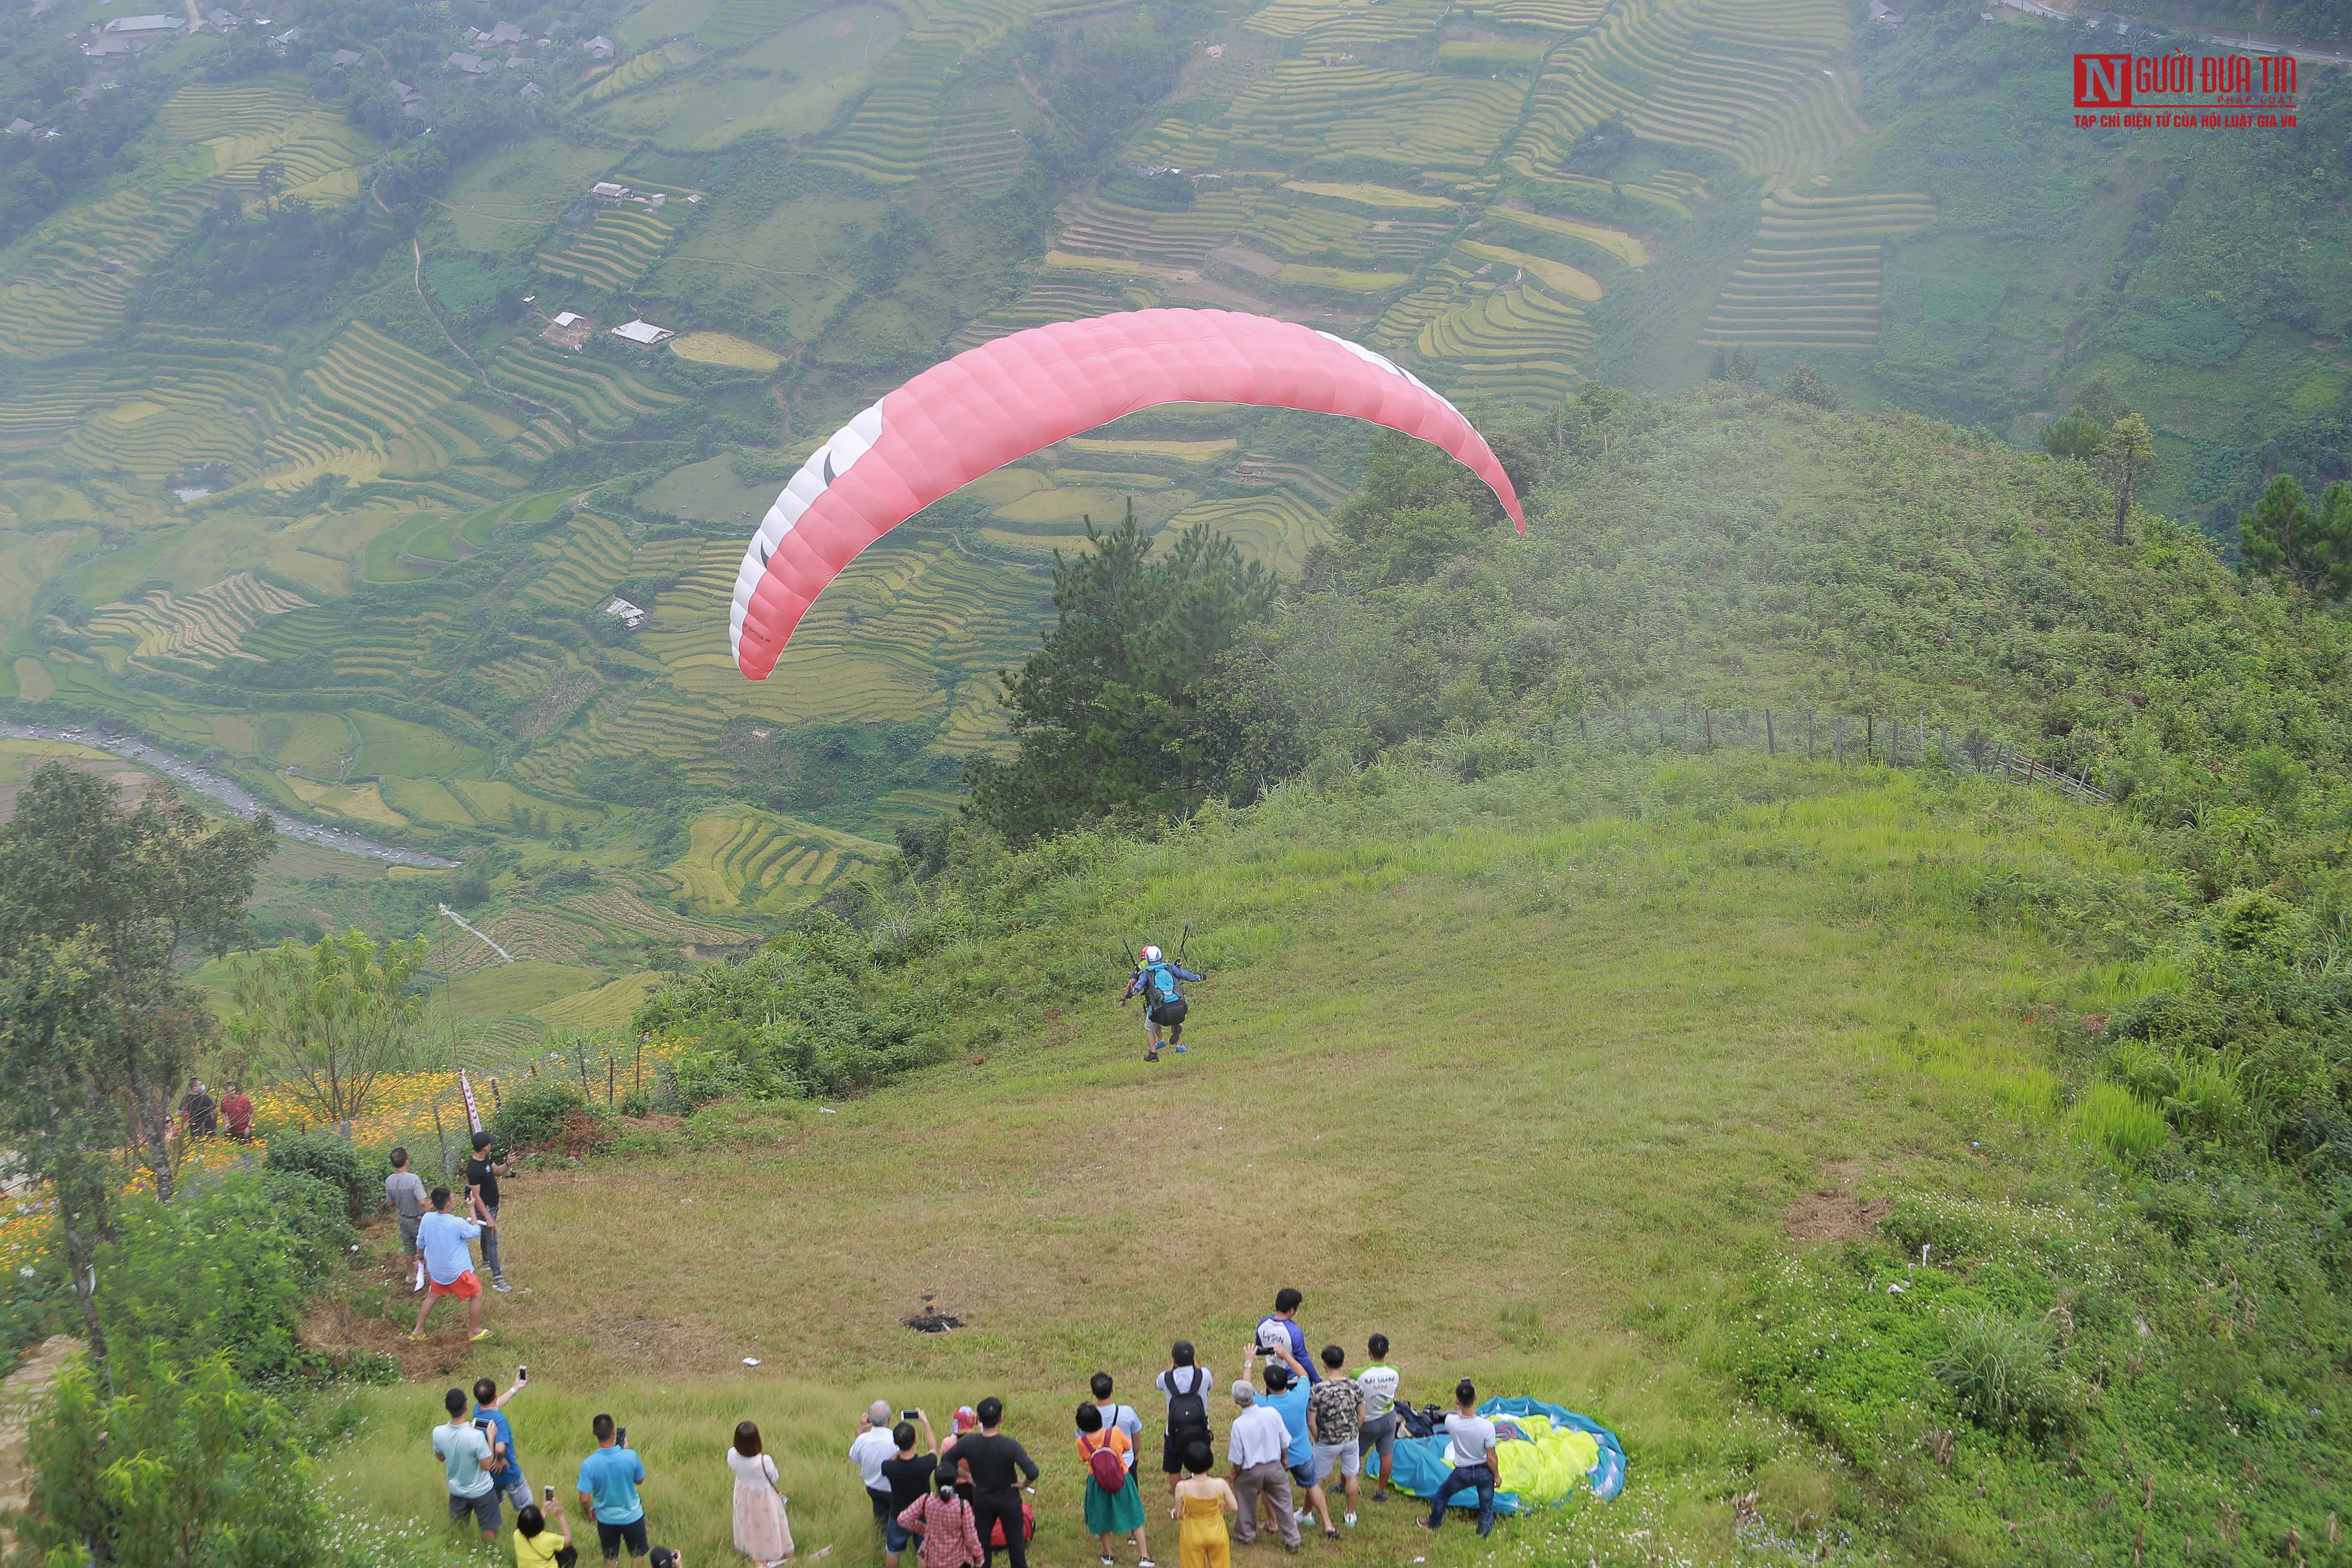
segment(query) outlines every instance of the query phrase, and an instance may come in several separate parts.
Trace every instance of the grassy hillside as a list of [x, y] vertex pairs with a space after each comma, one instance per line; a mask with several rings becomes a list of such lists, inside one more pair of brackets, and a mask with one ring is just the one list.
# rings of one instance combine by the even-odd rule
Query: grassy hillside
[[[1626, 1497], [1513, 1525], [1503, 1547], [1533, 1561], [2273, 1562], [2288, 1545], [2320, 1563], [2342, 1511], [2347, 1008], [2337, 971], [2347, 756], [2340, 620], [2225, 573], [2192, 532], [2139, 515], [2122, 547], [2087, 476], [1917, 420], [1834, 416], [1777, 400], [1686, 399], [1670, 408], [1593, 398], [1553, 459], [1530, 542], [1496, 532], [1424, 580], [1296, 594], [1267, 633], [1272, 663], [1346, 736], [1351, 689], [1398, 721], [1370, 763], [1328, 752], [1246, 810], [1213, 804], [1151, 839], [1081, 832], [1014, 855], [982, 830], [950, 835], [936, 875], [900, 870], [791, 926], [761, 963], [656, 995], [636, 1020], [829, 1098], [723, 1099], [677, 1122], [638, 1121], [584, 1169], [547, 1163], [517, 1184], [500, 1351], [547, 1380], [516, 1411], [526, 1453], [568, 1455], [593, 1409], [624, 1409], [658, 1475], [648, 1507], [668, 1538], [723, 1549], [714, 1434], [748, 1414], [778, 1437], [803, 1542], [867, 1552], [856, 1488], [834, 1451], [866, 1398], [942, 1406], [997, 1391], [1047, 1465], [1045, 1549], [1076, 1554], [1076, 1466], [1059, 1461], [1062, 1412], [1097, 1367], [1137, 1390], [1174, 1336], [1233, 1345], [1281, 1283], [1304, 1289], [1314, 1342], [1389, 1333], [1417, 1398], [1462, 1376], [1560, 1399], [1622, 1431], [1633, 1461]], [[1571, 676], [1590, 713], [1684, 695], [1975, 720], [2094, 769], [2123, 801], [2105, 806], [1970, 773], [1572, 737]], [[434, 1478], [411, 1447], [434, 1386], [489, 1359], [446, 1342], [409, 1356], [410, 1386], [370, 1394], [336, 1481], [370, 1518], [413, 1519]], [[1186, 1056], [1140, 1061], [1138, 1019], [1111, 1008], [1122, 940], [1167, 939], [1189, 921], [1201, 967]], [[1373, 1510], [1343, 1561], [1484, 1561], [1467, 1536], [1422, 1541], [1399, 1510]], [[403, 1295], [362, 1272], [322, 1331], [393, 1350]], [[632, 1246], [627, 1285], [592, 1235], [638, 1210], [664, 1216]], [[968, 1331], [919, 1337], [900, 1323], [929, 1304], [967, 1319]]]
[[[496, 1360], [534, 1366], [517, 1435], [541, 1471], [563, 1463], [593, 1406], [624, 1415], [657, 1476], [648, 1504], [661, 1539], [716, 1550], [726, 1516], [711, 1434], [750, 1415], [783, 1458], [799, 1540], [865, 1555], [863, 1503], [833, 1450], [867, 1397], [940, 1409], [999, 1391], [1049, 1474], [1040, 1497], [1049, 1561], [1076, 1553], [1076, 1466], [1062, 1450], [1066, 1409], [1097, 1367], [1139, 1389], [1173, 1337], [1192, 1336], [1220, 1375], [1277, 1285], [1303, 1288], [1314, 1343], [1389, 1332], [1415, 1397], [1435, 1397], [1457, 1375], [1563, 1399], [1623, 1432], [1635, 1479], [1621, 1504], [1510, 1528], [1513, 1550], [1617, 1555], [1637, 1529], [1705, 1561], [1731, 1553], [1737, 1519], [1723, 1499], [1763, 1481], [1775, 1529], [1832, 1541], [1886, 1521], [1805, 1438], [1742, 1407], [1709, 1352], [1716, 1303], [1822, 1210], [1860, 1236], [1862, 1204], [1912, 1191], [2044, 1203], [2088, 1173], [2058, 1132], [2059, 1065], [2021, 1008], [2076, 998], [2092, 950], [1998, 891], [2019, 878], [2137, 884], [2146, 861], [2117, 818], [2047, 796], [1781, 763], [1547, 769], [1472, 786], [1393, 771], [1332, 799], [1304, 791], [1149, 847], [1073, 847], [1028, 900], [1037, 918], [1014, 940], [943, 952], [929, 981], [995, 994], [971, 1058], [825, 1115], [808, 1103], [715, 1106], [628, 1161], [518, 1180], [509, 1265], [530, 1290], [503, 1304]], [[1116, 942], [1192, 921], [1202, 965], [1189, 1055], [1142, 1064], [1134, 1016], [1110, 1009]], [[337, 1468], [363, 1508], [404, 1519], [431, 1479], [409, 1451], [427, 1390], [367, 1395], [370, 1421]], [[1344, 1561], [1390, 1561], [1408, 1548], [1403, 1508], [1372, 1510]], [[661, 1215], [628, 1249], [625, 1285], [601, 1236], [616, 1211]], [[971, 1328], [936, 1339], [898, 1326], [932, 1298]], [[1465, 1531], [1433, 1561], [1473, 1560]]]

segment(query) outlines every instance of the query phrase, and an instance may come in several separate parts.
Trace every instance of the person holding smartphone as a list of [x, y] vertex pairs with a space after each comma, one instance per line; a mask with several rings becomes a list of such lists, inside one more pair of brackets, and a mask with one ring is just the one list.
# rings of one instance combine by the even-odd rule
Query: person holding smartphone
[[[567, 1518], [552, 1486], [544, 1489], [543, 1504], [526, 1502], [517, 1512], [512, 1542], [516, 1568], [575, 1568], [579, 1558]], [[547, 1527], [551, 1514], [554, 1529]]]
[[432, 1431], [432, 1450], [444, 1463], [451, 1522], [475, 1519], [486, 1543], [494, 1542], [500, 1521], [499, 1492], [490, 1468], [499, 1457], [485, 1424], [467, 1419], [465, 1391], [453, 1387], [446, 1392], [444, 1403], [450, 1420]]
[[494, 1381], [485, 1376], [473, 1384], [476, 1422], [489, 1424], [494, 1443], [501, 1447], [502, 1462], [491, 1469], [498, 1485], [519, 1511], [532, 1502], [531, 1489], [521, 1467], [509, 1422], [502, 1408], [527, 1384], [527, 1367], [519, 1367], [516, 1382], [501, 1395]]
[[604, 1562], [616, 1563], [625, 1544], [633, 1561], [649, 1552], [647, 1530], [637, 1489], [647, 1477], [640, 1458], [626, 1446], [625, 1429], [617, 1427], [609, 1413], [595, 1415], [591, 1427], [599, 1447], [582, 1461], [575, 1485], [582, 1508], [595, 1519]]

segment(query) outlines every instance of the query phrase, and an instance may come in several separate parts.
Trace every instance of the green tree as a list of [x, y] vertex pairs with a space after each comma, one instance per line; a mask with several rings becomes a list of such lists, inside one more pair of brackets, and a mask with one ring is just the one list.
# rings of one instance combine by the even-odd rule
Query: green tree
[[2328, 599], [2352, 593], [2352, 487], [2339, 480], [2326, 489], [2315, 510], [2299, 484], [2288, 474], [2274, 477], [2255, 506], [2239, 518], [2241, 551], [2248, 570], [2260, 574], [2284, 574], [2304, 590]]
[[2116, 421], [2095, 459], [2097, 468], [2108, 478], [2116, 497], [2114, 541], [2119, 547], [2126, 542], [2126, 524], [2135, 486], [2157, 458], [2150, 431], [2137, 414], [2126, 414]]
[[2094, 462], [2105, 445], [2109, 427], [2088, 413], [2084, 405], [2078, 403], [2066, 414], [2044, 426], [2040, 434], [2041, 445], [2051, 457]]
[[1780, 395], [1825, 409], [1835, 410], [1841, 406], [1842, 400], [1834, 390], [1809, 363], [1800, 362], [1785, 374], [1780, 387]]
[[[256, 873], [275, 847], [269, 818], [218, 828], [167, 784], [153, 785], [132, 811], [117, 810], [115, 786], [94, 775], [54, 762], [38, 770], [19, 795], [16, 816], [0, 832], [0, 972], [11, 976], [10, 994], [0, 1022], [0, 1079], [19, 1089], [0, 1110], [0, 1125], [69, 1166], [85, 1152], [127, 1145], [166, 1201], [173, 1191], [176, 1157], [171, 1121], [181, 1085], [214, 1025], [201, 994], [181, 977], [196, 952], [223, 953], [241, 931]], [[17, 1143], [20, 1163], [36, 1152]]]
[[158, 1355], [145, 1365], [136, 1392], [110, 1396], [84, 1367], [64, 1371], [30, 1430], [27, 1457], [32, 1473], [30, 1506], [14, 1521], [22, 1563], [62, 1565], [94, 1561], [117, 1568], [270, 1568], [328, 1561], [323, 1516], [311, 1499], [314, 1464], [286, 1406], [242, 1384], [225, 1357], [205, 1358], [183, 1368]]
[[1009, 762], [981, 761], [970, 772], [975, 811], [1018, 843], [1107, 816], [1174, 815], [1199, 802], [1220, 776], [1215, 728], [1201, 709], [1200, 687], [1245, 625], [1266, 615], [1276, 598], [1276, 580], [1261, 563], [1244, 562], [1230, 539], [1202, 525], [1188, 530], [1161, 558], [1138, 526], [1131, 501], [1120, 524], [1107, 533], [1087, 520], [1087, 547], [1075, 557], [1055, 559], [1055, 627], [1018, 673], [1006, 676], [1003, 695], [1019, 748]]
[[238, 1014], [231, 1028], [323, 1122], [346, 1123], [362, 1114], [376, 1078], [404, 1062], [421, 1008], [409, 988], [427, 945], [422, 936], [381, 946], [355, 929], [339, 938], [329, 934], [309, 949], [289, 942], [265, 954], [236, 975], [231, 991]]
[[1727, 352], [1719, 345], [1710, 357], [1709, 374], [1710, 379], [1727, 381], [1745, 387], [1754, 387], [1762, 382], [1762, 369], [1757, 355], [1743, 343], [1735, 345]]
[[[1429, 443], [1383, 429], [1374, 434], [1364, 477], [1357, 493], [1334, 514], [1331, 526], [1339, 542], [1309, 566], [1309, 578], [1336, 577], [1364, 588], [1426, 580], [1446, 563], [1472, 550], [1480, 535], [1502, 523], [1503, 514], [1491, 491], [1470, 470]], [[1512, 476], [1524, 493], [1534, 475], [1522, 472]], [[1512, 443], [1497, 433], [1498, 458]]]

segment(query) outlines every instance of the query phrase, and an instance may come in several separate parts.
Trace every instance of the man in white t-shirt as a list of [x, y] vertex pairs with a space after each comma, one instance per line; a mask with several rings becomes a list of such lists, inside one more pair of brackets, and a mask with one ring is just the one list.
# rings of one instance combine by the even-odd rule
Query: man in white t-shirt
[[870, 1405], [848, 1450], [848, 1457], [857, 1464], [877, 1527], [894, 1517], [891, 1509], [892, 1490], [880, 1467], [897, 1455], [898, 1446], [893, 1436], [892, 1408], [887, 1400], [877, 1400]]
[[1496, 1473], [1495, 1458], [1496, 1430], [1493, 1422], [1476, 1414], [1476, 1392], [1471, 1381], [1465, 1378], [1456, 1386], [1457, 1410], [1444, 1422], [1449, 1443], [1444, 1458], [1453, 1468], [1433, 1493], [1431, 1512], [1423, 1527], [1433, 1531], [1440, 1529], [1448, 1502], [1464, 1489], [1475, 1489], [1479, 1514], [1478, 1535], [1485, 1539], [1494, 1527]]
[[1185, 1453], [1193, 1443], [1213, 1445], [1213, 1437], [1206, 1401], [1215, 1385], [1213, 1373], [1197, 1363], [1195, 1347], [1188, 1341], [1178, 1341], [1171, 1348], [1171, 1366], [1157, 1375], [1154, 1385], [1167, 1400], [1167, 1424], [1163, 1437], [1162, 1468], [1173, 1496], [1184, 1467]]
[[1391, 1486], [1398, 1418], [1394, 1408], [1402, 1377], [1396, 1369], [1385, 1363], [1390, 1345], [1385, 1334], [1374, 1333], [1367, 1345], [1374, 1363], [1359, 1373], [1356, 1379], [1364, 1394], [1364, 1421], [1359, 1434], [1360, 1450], [1369, 1459], [1376, 1452], [1378, 1485], [1372, 1501], [1383, 1501]]

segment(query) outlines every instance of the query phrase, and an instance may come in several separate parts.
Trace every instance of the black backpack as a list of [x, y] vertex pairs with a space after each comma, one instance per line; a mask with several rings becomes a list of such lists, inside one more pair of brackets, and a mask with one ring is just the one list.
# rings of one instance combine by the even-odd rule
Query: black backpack
[[1414, 1438], [1431, 1437], [1442, 1430], [1445, 1413], [1433, 1404], [1416, 1408], [1409, 1404], [1400, 1402], [1395, 1407], [1401, 1436]]
[[[1170, 1433], [1174, 1436], [1205, 1437], [1211, 1432], [1203, 1390], [1206, 1376], [1198, 1366], [1171, 1369], [1168, 1389], [1168, 1416]], [[1190, 1371], [1192, 1374], [1189, 1389], [1181, 1391], [1174, 1385], [1176, 1371]]]

